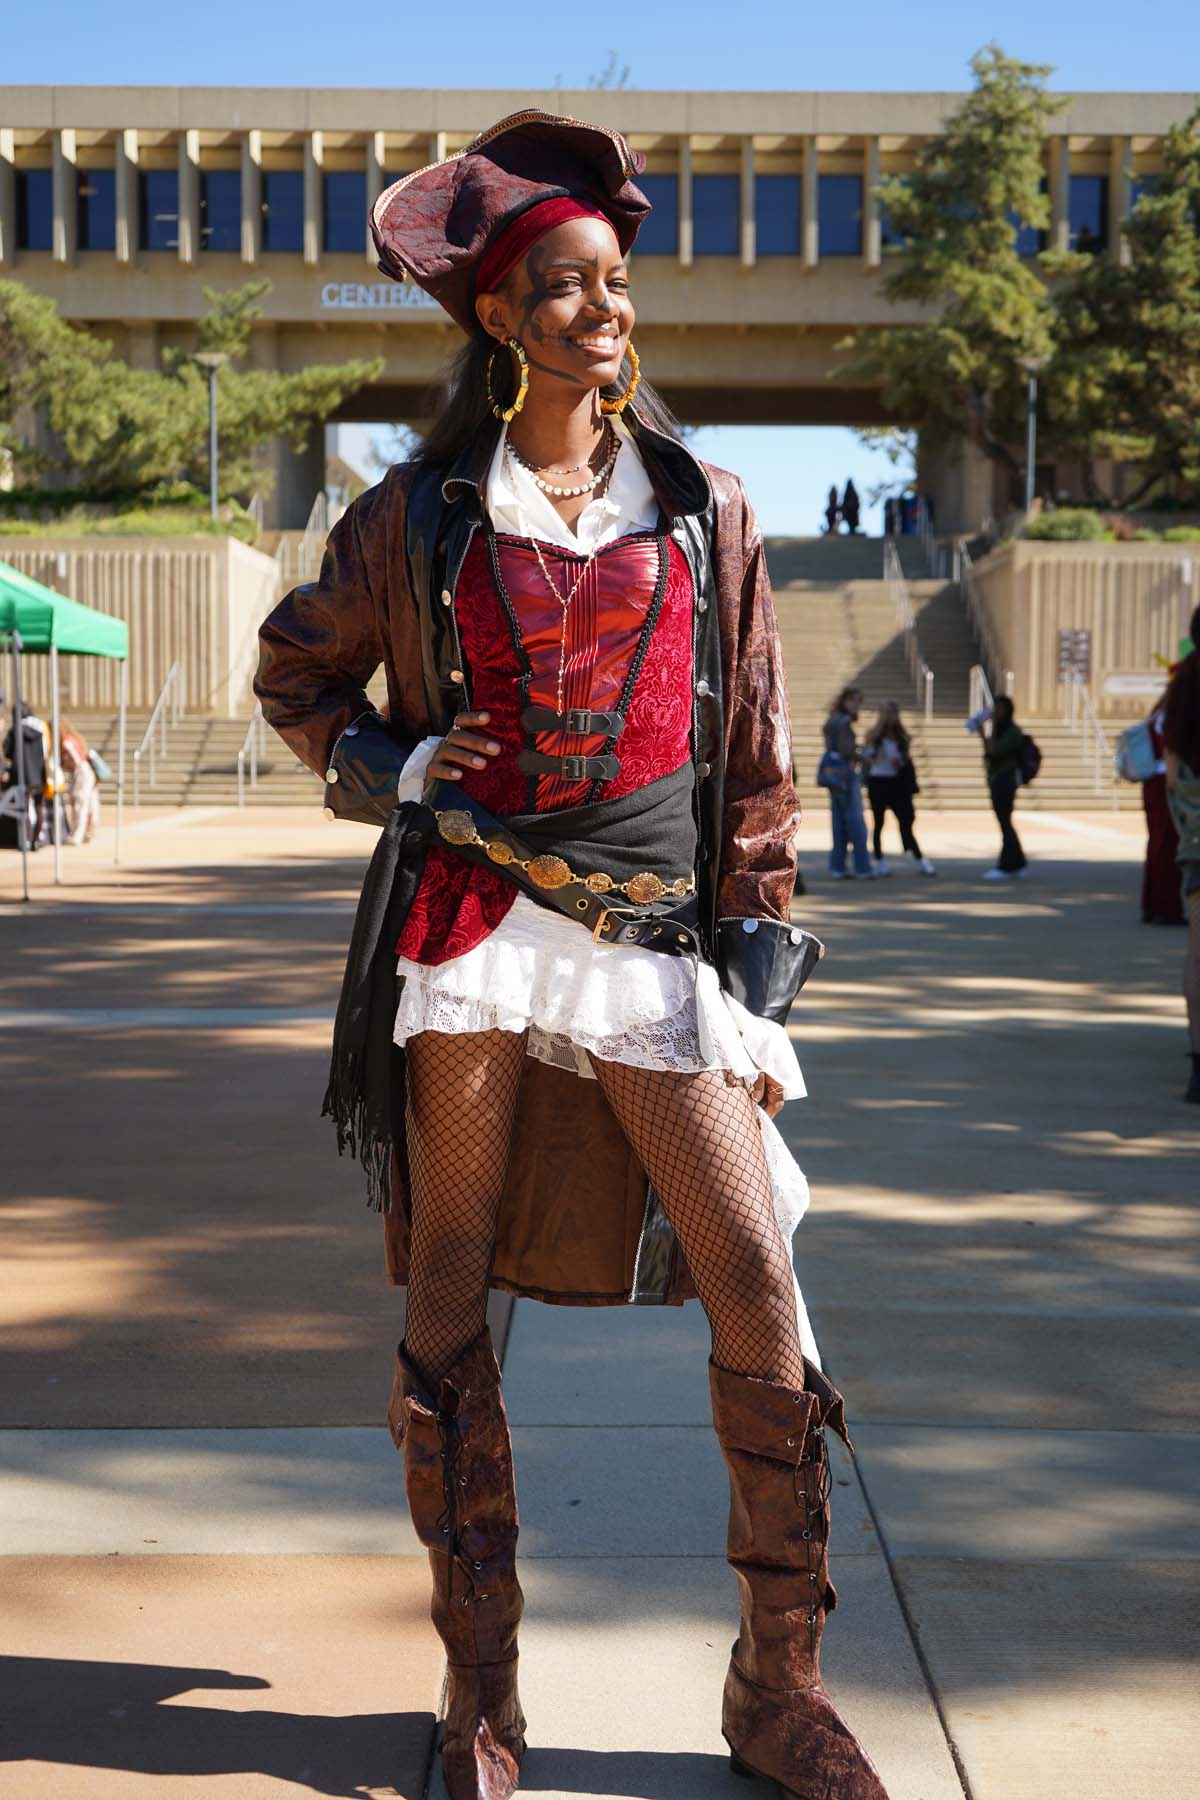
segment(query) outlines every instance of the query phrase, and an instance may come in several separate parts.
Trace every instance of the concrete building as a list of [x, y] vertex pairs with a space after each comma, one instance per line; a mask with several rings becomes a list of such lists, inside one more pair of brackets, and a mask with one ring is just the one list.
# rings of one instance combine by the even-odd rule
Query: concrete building
[[[459, 333], [418, 289], [378, 277], [364, 222], [371, 199], [394, 177], [454, 151], [496, 118], [526, 105], [615, 125], [649, 158], [643, 183], [656, 207], [636, 251], [637, 341], [647, 372], [688, 423], [883, 424], [878, 393], [834, 379], [838, 343], [851, 328], [883, 327], [916, 315], [883, 299], [879, 278], [894, 247], [873, 189], [881, 175], [903, 173], [961, 95], [748, 93], [0, 87], [0, 267], [56, 301], [64, 316], [102, 330], [133, 363], [152, 367], [162, 343], [186, 341], [207, 286], [228, 287], [260, 274], [273, 282], [252, 352], [259, 366], [277, 368], [359, 355], [385, 357], [383, 378], [341, 409], [345, 421], [417, 421], [428, 414], [432, 387]], [[1052, 244], [1120, 257], [1123, 219], [1160, 168], [1163, 133], [1192, 110], [1195, 94], [1081, 94], [1053, 119], [1046, 155]], [[965, 448], [922, 468], [942, 528], [971, 528], [1008, 503], [987, 460]], [[297, 457], [281, 448], [269, 521], [300, 524], [323, 477], [322, 449]]]

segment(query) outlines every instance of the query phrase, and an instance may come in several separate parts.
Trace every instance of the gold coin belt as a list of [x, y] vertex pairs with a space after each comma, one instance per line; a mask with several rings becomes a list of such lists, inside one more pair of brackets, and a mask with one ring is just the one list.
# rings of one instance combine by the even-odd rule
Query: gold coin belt
[[684, 898], [695, 891], [695, 877], [681, 877], [666, 883], [653, 872], [641, 872], [621, 883], [602, 871], [579, 877], [562, 857], [551, 854], [540, 854], [531, 858], [521, 858], [507, 840], [499, 836], [488, 839], [481, 837], [470, 814], [464, 810], [453, 809], [435, 812], [439, 833], [447, 843], [481, 847], [492, 862], [501, 865], [514, 864], [523, 870], [536, 887], [553, 891], [576, 881], [598, 896], [616, 893], [623, 894], [636, 904], [650, 904], [666, 897]]

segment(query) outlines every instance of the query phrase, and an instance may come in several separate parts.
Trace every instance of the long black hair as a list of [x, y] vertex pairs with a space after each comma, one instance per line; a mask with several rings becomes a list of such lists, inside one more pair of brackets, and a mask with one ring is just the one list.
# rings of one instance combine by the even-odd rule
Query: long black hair
[[1167, 690], [1163, 735], [1167, 748], [1180, 756], [1193, 775], [1200, 775], [1200, 606], [1193, 613], [1189, 627], [1193, 648], [1178, 666]]
[[[510, 405], [518, 388], [514, 356], [479, 326], [451, 361], [446, 373], [445, 400], [422, 444], [413, 452], [413, 460], [423, 466], [448, 467], [494, 420], [488, 396], [487, 363], [497, 351], [492, 370], [491, 394], [502, 407]], [[667, 405], [643, 377], [638, 386], [635, 405], [638, 415], [653, 431], [682, 442], [680, 426]], [[627, 389], [633, 368], [626, 354], [618, 381], [600, 390], [603, 398], [616, 399]]]

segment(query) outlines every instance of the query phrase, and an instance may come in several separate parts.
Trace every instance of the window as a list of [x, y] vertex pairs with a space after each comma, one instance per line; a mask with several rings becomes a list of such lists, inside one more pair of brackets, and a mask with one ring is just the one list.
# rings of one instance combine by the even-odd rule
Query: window
[[304, 200], [303, 187], [303, 173], [299, 170], [264, 171], [262, 178], [263, 251], [285, 253], [301, 253], [303, 249]]
[[860, 175], [827, 174], [818, 176], [819, 255], [823, 257], [850, 256], [862, 253], [862, 225], [863, 183]]
[[174, 169], [141, 169], [139, 173], [140, 217], [140, 248], [152, 251], [176, 250], [178, 246], [178, 172]]
[[693, 246], [695, 255], [712, 256], [736, 256], [739, 250], [740, 182], [738, 175], [698, 174], [693, 177]]
[[1129, 211], [1134, 211], [1142, 198], [1154, 196], [1162, 185], [1162, 176], [1155, 174], [1150, 174], [1131, 178], [1129, 185]]
[[16, 172], [17, 242], [19, 248], [27, 250], [52, 250], [52, 171], [48, 168], [18, 168]]
[[756, 256], [797, 255], [801, 248], [802, 181], [800, 175], [778, 174], [760, 174], [755, 176]]
[[641, 225], [635, 247], [636, 254], [675, 255], [678, 251], [678, 177], [673, 174], [643, 174], [637, 178], [637, 183], [650, 202], [653, 209]]
[[241, 173], [237, 170], [200, 170], [200, 243], [203, 251], [239, 253], [241, 245]]
[[361, 254], [364, 248], [366, 228], [366, 177], [363, 171], [331, 171], [325, 173], [323, 179], [324, 207], [324, 250], [331, 253], [354, 252]]
[[1070, 250], [1095, 254], [1106, 249], [1108, 242], [1108, 177], [1093, 175], [1072, 175], [1070, 179], [1068, 204], [1070, 239]]
[[80, 250], [113, 250], [115, 246], [115, 171], [111, 169], [78, 169], [77, 174], [77, 245]]
[[[1033, 226], [1021, 220], [1015, 212], [1010, 212], [1008, 219], [1015, 235], [1014, 246], [1018, 255], [1023, 258], [1031, 258], [1046, 250], [1048, 246], [1048, 234], [1045, 228]], [[1039, 191], [1044, 196], [1048, 190], [1048, 180], [1043, 176], [1039, 184]]]

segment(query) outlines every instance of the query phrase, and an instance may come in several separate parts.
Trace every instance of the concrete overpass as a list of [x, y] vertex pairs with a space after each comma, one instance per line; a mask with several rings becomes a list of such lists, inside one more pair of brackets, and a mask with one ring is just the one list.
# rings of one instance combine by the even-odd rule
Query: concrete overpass
[[[0, 87], [0, 266], [56, 300], [64, 316], [101, 330], [135, 365], [154, 366], [163, 343], [184, 342], [205, 305], [202, 291], [265, 275], [273, 283], [251, 353], [259, 367], [283, 368], [359, 355], [384, 356], [383, 378], [342, 408], [343, 420], [411, 422], [428, 416], [440, 372], [459, 334], [418, 290], [385, 282], [375, 271], [364, 222], [371, 198], [396, 175], [449, 154], [502, 114], [528, 105], [617, 125], [648, 158], [645, 184], [656, 207], [634, 262], [639, 345], [647, 372], [688, 423], [885, 424], [877, 392], [837, 380], [838, 344], [851, 328], [882, 328], [919, 315], [884, 301], [879, 280], [894, 249], [874, 191], [880, 176], [905, 173], [961, 95], [745, 93]], [[1138, 190], [1160, 170], [1162, 135], [1194, 106], [1189, 94], [1078, 95], [1054, 120], [1046, 149], [1052, 244], [1120, 256], [1122, 223]], [[969, 526], [997, 503], [991, 468], [961, 453], [924, 470], [944, 524]], [[324, 476], [318, 447], [299, 457], [279, 448], [273, 523], [298, 523]]]

